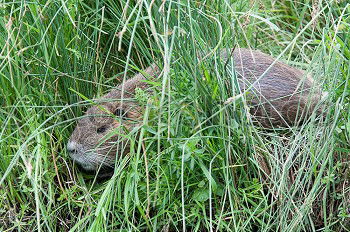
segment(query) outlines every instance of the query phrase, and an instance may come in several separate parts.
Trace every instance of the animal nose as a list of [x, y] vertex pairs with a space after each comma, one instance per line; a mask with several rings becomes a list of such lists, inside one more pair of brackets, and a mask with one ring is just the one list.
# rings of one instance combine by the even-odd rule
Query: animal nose
[[67, 147], [67, 151], [70, 153], [76, 153], [77, 151], [77, 144], [74, 142], [70, 142], [72, 141], [68, 142]]

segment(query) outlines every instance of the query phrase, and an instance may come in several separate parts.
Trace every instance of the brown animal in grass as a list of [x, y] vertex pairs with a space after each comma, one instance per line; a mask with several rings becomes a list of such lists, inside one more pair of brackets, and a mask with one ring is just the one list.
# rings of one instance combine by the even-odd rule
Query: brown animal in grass
[[[237, 75], [241, 92], [247, 91], [247, 102], [250, 107], [250, 112], [260, 124], [266, 127], [289, 126], [307, 119], [319, 102], [323, 94], [321, 90], [315, 87], [313, 79], [305, 74], [305, 72], [287, 65], [262, 52], [248, 49], [238, 48], [233, 51], [225, 50], [221, 52], [222, 61], [230, 63], [229, 58], [233, 58], [234, 68]], [[140, 125], [144, 108], [133, 99], [136, 88], [146, 89], [150, 86], [144, 81], [149, 77], [156, 78], [161, 72], [155, 64], [145, 70], [146, 77], [140, 73], [136, 75], [101, 98], [110, 101], [101, 103], [88, 109], [83, 118], [79, 120], [77, 125], [67, 144], [67, 149], [72, 159], [86, 170], [95, 170], [101, 167], [113, 167], [116, 155], [129, 152], [129, 144], [125, 135], [133, 128]]]

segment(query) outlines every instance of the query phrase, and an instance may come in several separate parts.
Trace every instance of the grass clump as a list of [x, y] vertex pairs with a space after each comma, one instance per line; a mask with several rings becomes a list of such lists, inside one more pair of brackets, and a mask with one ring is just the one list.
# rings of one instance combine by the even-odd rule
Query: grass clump
[[[349, 23], [350, 6], [344, 1], [323, 2], [303, 1], [202, 1], [61, 1], [52, 0], [44, 2], [8, 1], [0, 3], [1, 14], [0, 23], [0, 123], [0, 230], [43, 231], [159, 230], [168, 231], [186, 230], [201, 231], [211, 230], [236, 231], [349, 231], [350, 205], [349, 169], [350, 135], [349, 92]], [[230, 75], [218, 56], [218, 49], [238, 46], [259, 49], [300, 68], [307, 69], [329, 94], [324, 103], [326, 110], [324, 119], [313, 117], [298, 128], [264, 130], [253, 123], [243, 100], [239, 99], [228, 105], [223, 103], [235, 94], [235, 77]], [[140, 91], [137, 99], [145, 105], [144, 123], [140, 130], [131, 134], [133, 148], [130, 153], [117, 159], [113, 178], [102, 181], [75, 169], [65, 150], [65, 145], [77, 119], [90, 105], [79, 96], [98, 97], [133, 74], [132, 65], [142, 69], [155, 61], [164, 69], [152, 96]]]

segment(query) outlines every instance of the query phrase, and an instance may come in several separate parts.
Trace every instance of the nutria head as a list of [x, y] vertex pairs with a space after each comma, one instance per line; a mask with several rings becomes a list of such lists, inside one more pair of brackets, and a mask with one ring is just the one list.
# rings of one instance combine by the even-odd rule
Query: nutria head
[[[139, 125], [143, 115], [143, 108], [134, 98], [136, 88], [146, 89], [150, 86], [144, 81], [146, 79], [144, 75], [139, 73], [101, 98], [101, 100], [95, 105], [88, 109], [84, 116], [78, 121], [77, 125], [70, 138], [67, 145], [67, 150], [74, 162], [87, 171], [92, 171], [97, 169], [101, 166], [103, 168], [114, 167], [115, 159], [117, 155], [124, 154], [129, 151], [129, 143], [126, 135], [133, 129]], [[158, 73], [158, 68], [154, 65], [146, 69], [144, 73], [147, 76], [156, 76]]]

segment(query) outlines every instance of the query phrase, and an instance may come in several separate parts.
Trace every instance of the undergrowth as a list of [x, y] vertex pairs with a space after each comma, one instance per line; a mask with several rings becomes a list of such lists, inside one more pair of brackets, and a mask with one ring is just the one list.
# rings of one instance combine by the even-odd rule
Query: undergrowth
[[[0, 231], [114, 231], [119, 230], [152, 231], [350, 231], [350, 186], [349, 182], [350, 124], [349, 104], [350, 6], [346, 1], [269, 1], [218, 0], [214, 1], [125, 1], [99, 0], [93, 1], [0, 1], [0, 123]], [[325, 117], [321, 118], [314, 115], [302, 126], [282, 129], [265, 130], [255, 123], [242, 98], [225, 105], [226, 100], [234, 96], [234, 75], [229, 75], [227, 68], [218, 58], [220, 48], [248, 47], [261, 50], [293, 66], [309, 71], [328, 95], [325, 101]], [[143, 69], [154, 62], [164, 71], [156, 83], [154, 95], [142, 96], [146, 112], [143, 125], [133, 136], [131, 153], [117, 158], [113, 176], [108, 180], [77, 171], [64, 148], [78, 118], [90, 105], [80, 97], [97, 98], [136, 73], [132, 66]], [[137, 149], [141, 142], [143, 149]]]

